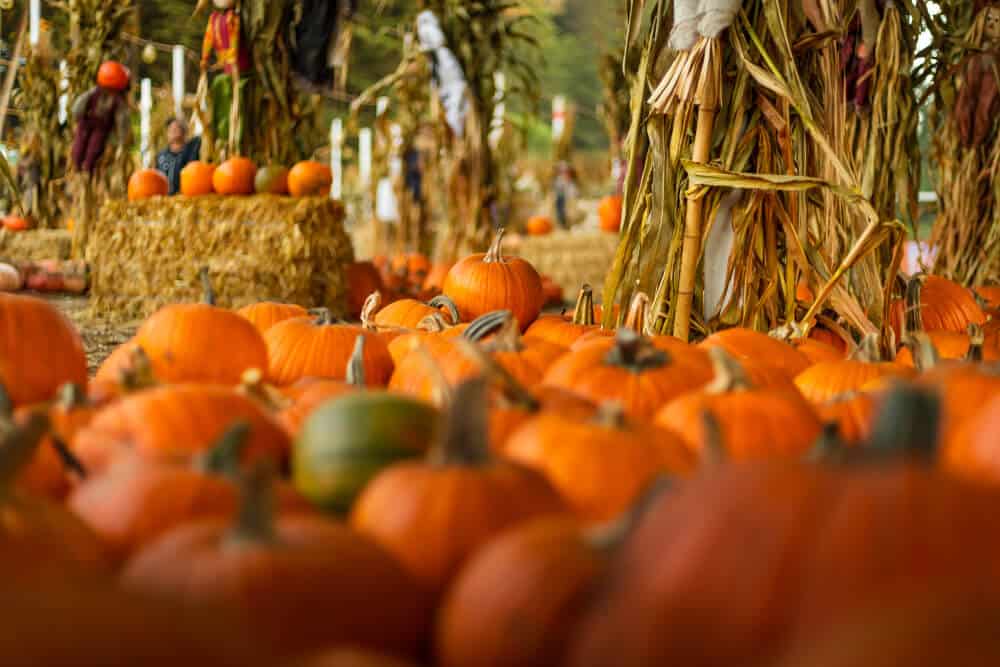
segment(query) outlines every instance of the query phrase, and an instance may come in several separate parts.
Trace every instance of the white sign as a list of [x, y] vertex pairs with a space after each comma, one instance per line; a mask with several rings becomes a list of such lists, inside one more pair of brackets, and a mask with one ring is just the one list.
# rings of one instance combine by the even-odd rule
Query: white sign
[[343, 128], [343, 121], [339, 118], [335, 118], [332, 123], [330, 132], [332, 185], [331, 186], [331, 198], [337, 200], [342, 200], [343, 196], [343, 164], [342, 149], [344, 137]]
[[39, 43], [40, 39], [41, 5], [41, 0], [30, 0], [29, 9], [29, 42], [32, 47], [36, 47]]
[[185, 86], [185, 56], [184, 47], [180, 45], [175, 45], [172, 50], [173, 62], [173, 67], [172, 88], [175, 106], [174, 111], [176, 117], [179, 118], [183, 117], [183, 101], [186, 93]]

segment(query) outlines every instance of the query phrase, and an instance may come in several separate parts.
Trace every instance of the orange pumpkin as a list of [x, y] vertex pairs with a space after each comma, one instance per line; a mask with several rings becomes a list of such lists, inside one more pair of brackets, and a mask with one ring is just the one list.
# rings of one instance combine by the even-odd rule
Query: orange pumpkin
[[328, 196], [332, 183], [332, 173], [329, 166], [315, 161], [304, 161], [295, 165], [288, 174], [288, 191], [294, 197], [318, 196], [319, 195]]
[[434, 262], [431, 266], [424, 280], [422, 287], [425, 292], [436, 294], [442, 292], [445, 280], [453, 265], [451, 262]]
[[607, 521], [617, 517], [634, 503], [645, 488], [661, 475], [687, 476], [696, 468], [696, 457], [679, 438], [670, 431], [640, 422], [627, 420], [616, 404], [605, 404], [591, 421], [582, 421], [555, 414], [542, 414], [527, 422], [510, 437], [504, 448], [505, 456], [544, 474], [578, 516], [589, 521]]
[[599, 224], [601, 229], [606, 232], [618, 233], [621, 227], [623, 201], [621, 196], [617, 195], [611, 195], [603, 198], [598, 205]]
[[278, 420], [292, 437], [296, 437], [307, 419], [322, 405], [332, 399], [365, 388], [364, 359], [365, 336], [358, 336], [346, 371], [346, 381], [341, 381], [311, 379], [298, 386], [292, 402], [279, 413]]
[[128, 200], [133, 201], [159, 196], [166, 196], [169, 192], [169, 183], [165, 175], [160, 171], [153, 169], [142, 169], [134, 173], [129, 180], [127, 190]]
[[733, 328], [713, 333], [698, 345], [704, 348], [720, 347], [738, 360], [748, 359], [775, 367], [793, 379], [811, 365], [806, 356], [789, 345], [760, 332], [744, 328]]
[[[968, 333], [960, 333], [948, 331], [921, 332], [910, 335], [903, 348], [899, 350], [895, 360], [897, 365], [920, 370], [930, 370], [922, 366], [929, 363], [930, 355], [920, 346], [932, 346], [932, 359], [953, 361], [957, 360], [982, 361], [991, 362], [1000, 360], [1000, 346], [991, 340], [987, 342], [982, 327], [970, 323]], [[915, 356], [913, 350], [918, 350]]]
[[839, 396], [860, 390], [874, 380], [886, 377], [907, 377], [910, 373], [896, 364], [884, 363], [879, 360], [878, 335], [874, 334], [865, 338], [852, 356], [846, 359], [818, 363], [805, 370], [796, 377], [795, 383], [804, 396], [814, 403], [823, 403]]
[[878, 397], [869, 393], [852, 393], [834, 398], [824, 403], [815, 406], [817, 414], [824, 424], [836, 424], [839, 437], [848, 445], [858, 444], [867, 441], [871, 434], [871, 430], [879, 403]]
[[234, 157], [224, 162], [217, 167], [213, 175], [213, 185], [215, 192], [221, 195], [254, 195], [255, 181], [257, 169], [253, 161], [243, 157]]
[[347, 312], [353, 318], [359, 318], [367, 299], [372, 293], [379, 292], [383, 303], [387, 303], [391, 301], [387, 290], [385, 290], [381, 276], [376, 266], [371, 262], [353, 262], [347, 266], [345, 277], [348, 291], [347, 298]]
[[364, 335], [366, 339], [364, 349], [364, 371], [367, 384], [371, 386], [384, 386], [392, 373], [393, 363], [386, 342], [379, 335], [372, 335], [360, 326], [345, 324], [332, 324], [328, 312], [321, 312], [318, 318], [295, 318], [279, 323], [267, 331], [265, 338], [270, 360], [268, 375], [270, 381], [279, 386], [289, 386], [306, 377], [344, 380], [357, 337]]
[[355, 504], [351, 516], [351, 525], [359, 532], [370, 537], [395, 556], [426, 589], [435, 593], [443, 591], [467, 559], [492, 538], [504, 530], [532, 518], [565, 512], [565, 508], [558, 495], [540, 474], [516, 465], [491, 460], [487, 440], [487, 391], [483, 380], [472, 380], [457, 388], [447, 435], [426, 463], [399, 463], [384, 470], [369, 483]]
[[286, 320], [301, 317], [308, 317], [308, 311], [299, 305], [274, 302], [261, 302], [244, 307], [237, 312], [249, 321], [263, 334], [275, 325]]
[[399, 329], [417, 329], [423, 320], [429, 316], [437, 314], [445, 315], [447, 324], [452, 325], [459, 323], [459, 315], [456, 305], [447, 297], [442, 295], [434, 298], [425, 303], [412, 299], [401, 299], [381, 308], [374, 317], [374, 324], [380, 327]]
[[531, 216], [526, 223], [526, 229], [529, 235], [536, 236], [542, 236], [550, 234], [553, 230], [554, 226], [552, 219], [547, 216]]
[[247, 461], [269, 456], [278, 461], [284, 460], [290, 446], [287, 435], [277, 422], [255, 401], [241, 395], [232, 388], [191, 384], [182, 384], [155, 388], [126, 397], [99, 412], [87, 427], [78, 432], [72, 444], [73, 450], [90, 473], [98, 474], [125, 456], [135, 456], [153, 463], [187, 463], [210, 448], [235, 421], [245, 420], [251, 428], [245, 451]]
[[893, 302], [890, 312], [890, 323], [896, 335], [897, 342], [903, 342], [903, 326], [909, 327], [911, 321], [907, 318], [919, 317], [922, 329], [926, 331], [952, 331], [958, 333], [965, 332], [969, 324], [984, 325], [987, 319], [971, 292], [958, 284], [938, 276], [919, 274], [908, 281], [905, 297]]
[[212, 164], [196, 161], [187, 164], [180, 172], [180, 191], [183, 196], [198, 196], [214, 194], [213, 178], [216, 167]]
[[24, 217], [13, 215], [4, 216], [1, 223], [4, 229], [14, 232], [30, 230], [32, 228], [32, 224], [30, 220]]
[[593, 292], [590, 285], [584, 284], [581, 288], [572, 316], [560, 315], [542, 315], [525, 332], [525, 337], [543, 340], [568, 348], [578, 339], [585, 334], [596, 329], [596, 320], [594, 311]]
[[97, 75], [97, 82], [100, 87], [111, 90], [122, 91], [128, 88], [131, 77], [129, 69], [120, 63], [115, 61], [105, 61], [100, 65]]
[[0, 292], [0, 384], [6, 387], [14, 406], [43, 402], [55, 398], [60, 387], [66, 383], [87, 386], [87, 362], [81, 339], [70, 321], [45, 300]]
[[157, 384], [148, 355], [132, 339], [120, 345], [101, 363], [88, 389], [88, 396], [96, 405], [103, 406], [126, 394], [152, 387]]
[[470, 321], [484, 314], [500, 310], [510, 310], [524, 331], [533, 323], [541, 311], [545, 299], [540, 276], [531, 264], [519, 258], [505, 258], [502, 253], [502, 241], [505, 231], [500, 228], [487, 254], [472, 255], [461, 260], [450, 270], [445, 281], [443, 293], [455, 303], [463, 321]]

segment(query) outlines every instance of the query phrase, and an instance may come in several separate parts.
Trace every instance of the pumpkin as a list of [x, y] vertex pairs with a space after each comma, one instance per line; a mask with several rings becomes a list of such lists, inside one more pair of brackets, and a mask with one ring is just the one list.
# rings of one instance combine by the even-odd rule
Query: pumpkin
[[431, 263], [428, 257], [418, 252], [400, 253], [393, 257], [389, 267], [391, 272], [404, 277], [406, 283], [410, 286], [420, 288], [431, 269]]
[[836, 333], [831, 327], [835, 326], [833, 322], [827, 321], [828, 326], [814, 326], [809, 332], [809, 339], [825, 344], [839, 351], [842, 355], [847, 353], [848, 349], [848, 345], [849, 335], [841, 330], [843, 335]]
[[296, 488], [318, 506], [331, 511], [344, 512], [350, 509], [355, 499], [370, 480], [386, 467], [400, 461], [424, 456], [435, 438], [439, 419], [437, 411], [428, 404], [405, 397], [381, 392], [364, 392], [337, 398], [316, 409], [305, 422], [293, 448], [292, 469]]
[[354, 262], [347, 265], [345, 277], [348, 291], [347, 300], [347, 309], [350, 316], [356, 319], [360, 316], [366, 300], [372, 293], [379, 292], [384, 303], [389, 301], [388, 296], [384, 289], [382, 279], [377, 268], [370, 262]]
[[979, 286], [974, 289], [974, 294], [982, 300], [985, 310], [994, 314], [1000, 313], [1000, 286]]
[[600, 229], [606, 232], [619, 233], [622, 220], [622, 208], [623, 204], [622, 197], [618, 195], [610, 195], [602, 198], [598, 205], [598, 213]]
[[198, 161], [189, 162], [180, 172], [180, 194], [187, 196], [199, 196], [214, 194], [213, 178], [216, 167], [211, 164]]
[[565, 512], [565, 508], [558, 495], [540, 474], [517, 465], [490, 459], [487, 437], [487, 394], [484, 380], [476, 378], [457, 387], [446, 434], [427, 462], [398, 463], [380, 472], [362, 492], [351, 513], [351, 525], [359, 532], [370, 537], [395, 556], [426, 589], [435, 593], [442, 592], [468, 557], [502, 531], [530, 518]]
[[32, 224], [29, 219], [21, 216], [13, 215], [7, 215], [0, 220], [2, 227], [8, 231], [15, 232], [26, 231], [32, 228]]
[[659, 427], [626, 419], [619, 406], [606, 403], [590, 421], [582, 421], [556, 414], [542, 414], [522, 425], [507, 441], [504, 452], [509, 459], [542, 472], [579, 517], [591, 521], [606, 521], [616, 518], [636, 501], [644, 489], [654, 480], [663, 474], [688, 476], [696, 468], [696, 455], [673, 433]]
[[[249, 429], [246, 423], [238, 423], [225, 432], [213, 448], [194, 459], [191, 465], [151, 465], [134, 458], [121, 460], [102, 474], [90, 477], [75, 490], [68, 500], [68, 507], [99, 535], [114, 561], [120, 563], [167, 532], [181, 525], [209, 517], [232, 517], [238, 506], [238, 489], [233, 478], [238, 473], [240, 457], [248, 441]], [[308, 513], [311, 506], [288, 486], [284, 486], [278, 494], [279, 513]]]
[[[713, 381], [703, 389], [680, 397], [666, 404], [656, 415], [655, 423], [676, 433], [691, 451], [703, 459], [719, 453], [710, 451], [713, 446], [722, 446], [722, 455], [728, 460], [743, 461], [780, 457], [793, 458], [805, 454], [822, 431], [822, 425], [811, 406], [798, 394], [783, 388], [756, 388], [747, 378], [740, 363], [719, 347], [710, 351], [715, 370]], [[714, 443], [704, 416], [707, 412], [719, 432], [719, 443]]]
[[747, 328], [731, 328], [714, 333], [699, 343], [699, 347], [709, 349], [717, 347], [721, 348], [740, 361], [748, 359], [756, 362], [773, 366], [793, 379], [811, 365], [809, 359], [791, 346], [765, 334]]
[[398, 367], [407, 356], [421, 345], [433, 345], [433, 342], [426, 339], [440, 336], [442, 338], [454, 338], [462, 335], [468, 325], [450, 326], [441, 313], [436, 313], [426, 317], [411, 331], [407, 332], [397, 331], [398, 335], [394, 336], [387, 344], [394, 363]]
[[65, 316], [44, 300], [20, 295], [0, 293], [0, 359], [0, 384], [7, 388], [14, 406], [43, 402], [53, 399], [62, 385], [69, 383], [87, 386], [87, 363], [82, 341], [73, 326]]
[[266, 333], [272, 326], [289, 319], [309, 316], [308, 310], [298, 305], [274, 302], [261, 302], [249, 305], [239, 310], [238, 314], [250, 321], [258, 330], [262, 334]]
[[294, 197], [316, 196], [320, 195], [329, 196], [329, 192], [332, 185], [332, 173], [329, 166], [315, 161], [305, 161], [295, 164], [287, 176], [288, 192]]
[[908, 316], [919, 316], [922, 329], [928, 331], [952, 331], [958, 333], [965, 332], [969, 324], [983, 325], [987, 319], [971, 292], [956, 283], [939, 276], [917, 274], [908, 281], [904, 298], [895, 300], [890, 308], [890, 324], [896, 335], [897, 341], [903, 341], [903, 326], [909, 326]]
[[[979, 362], [983, 361], [992, 362], [1000, 360], [1000, 346], [993, 341], [987, 343], [982, 326], [970, 324], [966, 333], [960, 333], [949, 331], [919, 332], [909, 334], [904, 342], [904, 347], [900, 349], [894, 362], [900, 366], [922, 370], [930, 370], [924, 365], [937, 363], [938, 360], [965, 360]], [[933, 348], [933, 352], [920, 347], [929, 346]], [[918, 354], [912, 353], [915, 348]]]
[[798, 351], [806, 357], [810, 363], [814, 365], [825, 362], [833, 362], [841, 360], [845, 357], [844, 351], [825, 342], [812, 338], [802, 338], [791, 341], [791, 345]]
[[878, 334], [872, 334], [864, 339], [855, 352], [847, 359], [823, 362], [815, 364], [798, 375], [794, 380], [802, 395], [814, 403], [822, 403], [851, 392], [858, 391], [875, 379], [889, 377], [895, 378], [908, 376], [908, 371], [895, 364], [879, 361]]
[[211, 447], [234, 421], [243, 420], [250, 425], [250, 436], [244, 453], [247, 461], [265, 457], [283, 460], [289, 449], [289, 440], [280, 426], [256, 401], [240, 395], [232, 388], [191, 384], [153, 388], [124, 398], [99, 412], [87, 427], [80, 431], [72, 444], [74, 451], [91, 474], [98, 474], [124, 455], [132, 455], [153, 463], [187, 463]]
[[156, 385], [157, 381], [153, 373], [151, 362], [143, 349], [132, 339], [116, 347], [108, 357], [102, 362], [89, 386], [88, 396], [95, 404], [103, 406], [128, 393], [133, 393]]
[[881, 451], [866, 464], [840, 467], [795, 465], [725, 466], [652, 503], [628, 539], [607, 578], [615, 585], [602, 588], [581, 624], [567, 665], [631, 667], [641, 665], [735, 665], [771, 657], [794, 635], [851, 619], [856, 612], [878, 602], [918, 594], [962, 590], [987, 596], [1000, 594], [994, 547], [998, 489], [968, 484], [936, 471], [929, 463], [935, 430], [933, 399], [918, 392], [890, 396], [874, 433], [888, 437], [859, 451]]
[[581, 289], [572, 316], [568, 317], [564, 315], [542, 315], [524, 332], [527, 338], [539, 339], [568, 348], [583, 335], [597, 328], [594, 310], [593, 291], [590, 285], [584, 284]]
[[544, 384], [573, 392], [595, 403], [614, 401], [620, 403], [628, 416], [637, 419], [650, 419], [658, 409], [675, 397], [698, 388], [712, 379], [711, 370], [703, 364], [700, 356], [684, 354], [671, 354], [659, 349], [648, 339], [642, 337], [629, 328], [621, 328], [615, 338], [596, 339], [562, 357], [550, 367], [543, 380]]
[[20, 271], [12, 265], [4, 263], [0, 263], [0, 292], [16, 292], [22, 289], [24, 282]]
[[541, 215], [531, 216], [527, 221], [526, 226], [527, 233], [532, 236], [544, 236], [549, 234], [553, 231], [554, 227], [553, 221], [550, 217]]
[[221, 195], [253, 195], [257, 169], [252, 160], [242, 157], [233, 157], [220, 164], [213, 173], [213, 185], [215, 192]]
[[332, 324], [328, 311], [323, 311], [316, 319], [306, 318], [297, 318], [284, 321], [269, 329], [265, 335], [270, 361], [268, 376], [271, 382], [279, 386], [288, 386], [303, 378], [308, 377], [342, 380], [346, 379], [346, 371], [358, 336], [365, 336], [364, 355], [364, 373], [366, 385], [375, 386], [384, 386], [392, 373], [393, 363], [386, 343], [379, 335], [372, 335], [360, 326], [344, 324]]
[[532, 521], [504, 533], [481, 549], [463, 569], [448, 592], [439, 611], [435, 643], [439, 667], [547, 667], [560, 664], [585, 600], [592, 594], [609, 565], [610, 557], [620, 538], [618, 534], [584, 530], [578, 523], [568, 519], [551, 518]]
[[284, 167], [276, 165], [268, 165], [259, 168], [256, 173], [254, 181], [254, 191], [259, 194], [285, 195], [289, 195], [289, 171]]
[[531, 264], [519, 258], [505, 258], [502, 253], [503, 229], [499, 229], [488, 253], [472, 255], [463, 259], [453, 266], [446, 277], [443, 293], [455, 303], [463, 321], [470, 321], [487, 313], [499, 310], [510, 310], [520, 324], [523, 332], [533, 323], [542, 309], [544, 298], [540, 276]]
[[399, 329], [416, 329], [426, 317], [439, 313], [445, 315], [447, 324], [453, 325], [459, 323], [459, 315], [456, 305], [447, 297], [442, 295], [434, 298], [425, 303], [412, 299], [401, 299], [381, 308], [374, 316], [374, 322], [376, 326]]
[[127, 193], [129, 201], [135, 201], [160, 196], [167, 196], [169, 192], [169, 182], [163, 173], [154, 169], [141, 169], [132, 174], [128, 182]]
[[543, 307], [557, 305], [562, 306], [565, 302], [563, 287], [550, 277], [546, 275], [540, 275], [543, 294]]
[[129, 69], [120, 63], [115, 61], [106, 61], [101, 64], [98, 70], [97, 77], [97, 85], [108, 90], [123, 91], [129, 87], [131, 77]]
[[[969, 401], [978, 407], [969, 410], [969, 415], [955, 425], [950, 432], [946, 430], [946, 464], [949, 469], [969, 478], [996, 484], [1000, 481], [1000, 443], [997, 436], [1000, 425], [1000, 393], [994, 382], [985, 397], [977, 397]], [[953, 422], [957, 420], [954, 412], [947, 417]]]
[[156, 377], [165, 383], [192, 382], [215, 383], [229, 385], [237, 384], [248, 369], [268, 369], [268, 350], [262, 335], [251, 322], [232, 311], [214, 306], [211, 291], [207, 289], [206, 304], [176, 304], [163, 307], [142, 324], [135, 336], [135, 343], [142, 348], [149, 359]]
[[403, 569], [384, 551], [342, 525], [316, 517], [271, 515], [271, 481], [265, 466], [257, 466], [243, 483], [242, 501], [237, 520], [209, 519], [181, 525], [139, 551], [127, 564], [122, 580], [126, 589], [169, 597], [198, 607], [207, 604], [226, 605], [239, 611], [247, 623], [249, 637], [274, 654], [290, 657], [340, 644], [413, 654], [417, 651], [425, 633], [430, 610], [429, 601]]
[[293, 437], [298, 436], [304, 423], [318, 408], [332, 399], [365, 388], [364, 365], [364, 354], [365, 336], [360, 336], [356, 339], [353, 352], [347, 368], [345, 382], [307, 378], [289, 388], [297, 390], [289, 396], [293, 402], [281, 410], [278, 419], [287, 432]]
[[846, 444], [851, 445], [858, 444], [867, 440], [871, 434], [871, 429], [879, 402], [875, 395], [867, 393], [849, 393], [816, 405], [815, 409], [821, 421], [826, 424], [837, 424], [838, 434]]
[[445, 280], [454, 263], [448, 262], [437, 261], [432, 263], [422, 285], [422, 289], [426, 292], [436, 294], [440, 293], [443, 289]]

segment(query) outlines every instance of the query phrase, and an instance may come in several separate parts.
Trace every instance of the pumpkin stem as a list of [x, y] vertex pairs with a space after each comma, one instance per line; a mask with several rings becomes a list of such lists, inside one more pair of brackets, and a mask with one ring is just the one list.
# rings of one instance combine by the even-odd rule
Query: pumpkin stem
[[503, 323], [498, 329], [493, 340], [485, 346], [491, 352], [520, 352], [523, 348], [519, 324], [509, 311], [503, 311], [508, 316]]
[[447, 311], [452, 325], [457, 325], [460, 321], [460, 315], [457, 306], [451, 298], [443, 294], [435, 297], [428, 301], [427, 305], [436, 309], [445, 308]]
[[86, 393], [82, 387], [75, 383], [66, 383], [58, 390], [57, 404], [66, 409], [81, 407], [88, 405], [88, 401]]
[[126, 393], [133, 393], [157, 385], [151, 362], [145, 350], [140, 346], [136, 346], [130, 353], [130, 362], [127, 367], [121, 370], [119, 374], [119, 383]]
[[617, 330], [614, 347], [609, 351], [605, 359], [605, 363], [621, 367], [636, 373], [662, 367], [670, 362], [669, 356], [663, 351], [656, 349], [650, 342], [630, 328], [624, 327]]
[[499, 227], [492, 243], [482, 261], [485, 263], [504, 263], [504, 258], [502, 252], [502, 241], [505, 234], [505, 230], [504, 227]]
[[454, 395], [447, 421], [445, 436], [441, 447], [435, 448], [431, 458], [433, 462], [440, 465], [480, 466], [489, 463], [491, 459], [488, 441], [488, 390], [486, 378], [478, 377], [463, 382], [455, 388]]
[[872, 364], [882, 361], [881, 353], [879, 345], [879, 334], [869, 334], [863, 337], [861, 341], [850, 356], [851, 360]]
[[907, 336], [923, 331], [922, 310], [922, 290], [926, 276], [922, 273], [918, 273], [907, 282], [904, 301], [905, 313], [901, 337], [905, 340]]
[[364, 360], [365, 336], [360, 334], [355, 340], [352, 354], [348, 362], [346, 372], [346, 379], [347, 383], [353, 386], [362, 388], [366, 386], [366, 382]]
[[427, 372], [434, 386], [433, 392], [434, 404], [441, 406], [450, 404], [453, 399], [453, 394], [451, 385], [438, 363], [423, 342], [420, 342], [413, 351], [414, 354], [418, 355], [422, 362], [427, 367]]
[[593, 290], [591, 286], [586, 283], [582, 285], [573, 314], [572, 323], [576, 325], [589, 326], [594, 326], [596, 322], [594, 311]]
[[969, 363], [980, 363], [984, 360], [983, 353], [983, 347], [985, 340], [985, 335], [981, 326], [971, 322], [968, 327], [968, 333], [970, 341], [969, 347], [964, 360]]
[[488, 336], [496, 332], [506, 325], [508, 321], [513, 318], [512, 312], [508, 310], [501, 310], [487, 313], [479, 317], [472, 321], [463, 333], [463, 337], [474, 342], [479, 342]]
[[84, 480], [89, 476], [89, 472], [77, 456], [72, 451], [62, 438], [52, 432], [49, 437], [52, 444], [64, 467], [68, 470], [76, 474], [79, 479]]
[[312, 310], [311, 312], [315, 314], [315, 324], [318, 326], [325, 326], [333, 324], [333, 317], [331, 311], [327, 308], [321, 307]]
[[666, 475], [661, 475], [653, 480], [642, 492], [632, 506], [617, 519], [611, 522], [589, 530], [586, 535], [587, 543], [596, 550], [609, 554], [615, 552], [629, 537], [655, 502], [663, 495], [675, 489], [676, 485], [675, 479]]
[[13, 419], [14, 409], [13, 402], [6, 387], [3, 383], [0, 383], [0, 420], [8, 421]]
[[918, 331], [907, 335], [903, 342], [910, 349], [915, 368], [921, 373], [929, 371], [934, 368], [939, 364], [939, 353], [930, 337], [922, 331]]
[[461, 337], [455, 340], [459, 350], [477, 364], [484, 375], [497, 385], [509, 401], [531, 412], [537, 412], [541, 410], [541, 404], [520, 382], [492, 357], [478, 345]]
[[[379, 311], [381, 304], [381, 295], [377, 290], [366, 298], [361, 309], [360, 318], [362, 327], [368, 330], [376, 330], [377, 326], [374, 322], [375, 315]], [[325, 322], [324, 324], [329, 324], [329, 322]]]
[[751, 390], [753, 386], [746, 374], [745, 369], [735, 358], [722, 348], [711, 348], [708, 352], [713, 368], [714, 375], [712, 381], [703, 389], [708, 394], [723, 394], [738, 391], [746, 391]]
[[633, 297], [630, 304], [629, 310], [624, 321], [623, 326], [631, 329], [642, 336], [647, 333], [648, 316], [650, 299], [644, 292], [637, 292]]
[[203, 294], [203, 303], [212, 306], [216, 306], [216, 295], [210, 278], [208, 266], [203, 266], [199, 271], [199, 276], [202, 284]]
[[241, 502], [236, 521], [230, 532], [230, 540], [236, 544], [254, 543], [254, 544], [275, 542], [276, 538], [274, 527], [273, 464], [269, 461], [260, 461], [245, 475], [240, 478]]
[[940, 430], [941, 403], [939, 397], [933, 392], [921, 388], [902, 386], [889, 393], [886, 397], [879, 415], [874, 424], [867, 450], [881, 457], [897, 458], [901, 455], [907, 459], [930, 464], [937, 459]]
[[822, 432], [806, 456], [806, 462], [817, 464], [836, 464], [845, 462], [849, 451], [847, 444], [843, 440], [839, 424], [835, 422], [824, 423]]
[[440, 333], [445, 331], [449, 328], [449, 324], [445, 321], [443, 316], [439, 313], [434, 313], [423, 317], [417, 326], [417, 330], [424, 331], [431, 333]]
[[716, 415], [708, 410], [702, 412], [702, 422], [704, 438], [703, 445], [702, 464], [708, 467], [714, 467], [725, 464], [728, 458], [721, 425]]
[[254, 399], [270, 410], [276, 411], [285, 408], [289, 401], [282, 394], [265, 383], [263, 372], [257, 368], [249, 368], [242, 374], [240, 382], [240, 391], [245, 395]]
[[32, 459], [41, 441], [51, 427], [48, 418], [40, 413], [32, 413], [24, 425], [19, 427], [13, 427], [5, 431], [0, 439], [0, 489], [8, 488]]
[[239, 465], [247, 446], [251, 429], [250, 424], [244, 421], [237, 421], [224, 432], [210, 449], [199, 458], [196, 467], [203, 472], [215, 475], [233, 476], [239, 473]]
[[598, 408], [592, 420], [594, 424], [606, 428], [620, 430], [624, 429], [627, 425], [627, 421], [624, 409], [620, 403], [615, 401], [609, 401], [601, 404]]

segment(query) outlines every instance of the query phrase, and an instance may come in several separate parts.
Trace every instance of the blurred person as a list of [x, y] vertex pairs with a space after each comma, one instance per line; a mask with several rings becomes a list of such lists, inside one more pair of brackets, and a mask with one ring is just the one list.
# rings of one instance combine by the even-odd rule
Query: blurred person
[[171, 118], [166, 125], [167, 147], [158, 154], [155, 167], [167, 177], [169, 184], [169, 195], [176, 195], [180, 189], [180, 174], [186, 165], [199, 159], [201, 143], [201, 137], [196, 137], [188, 141], [188, 128], [186, 122], [180, 118]]
[[553, 185], [553, 189], [555, 196], [555, 202], [556, 218], [559, 225], [565, 229], [569, 227], [569, 210], [570, 204], [578, 195], [578, 189], [574, 172], [568, 163], [560, 162], [557, 166], [556, 174]]

